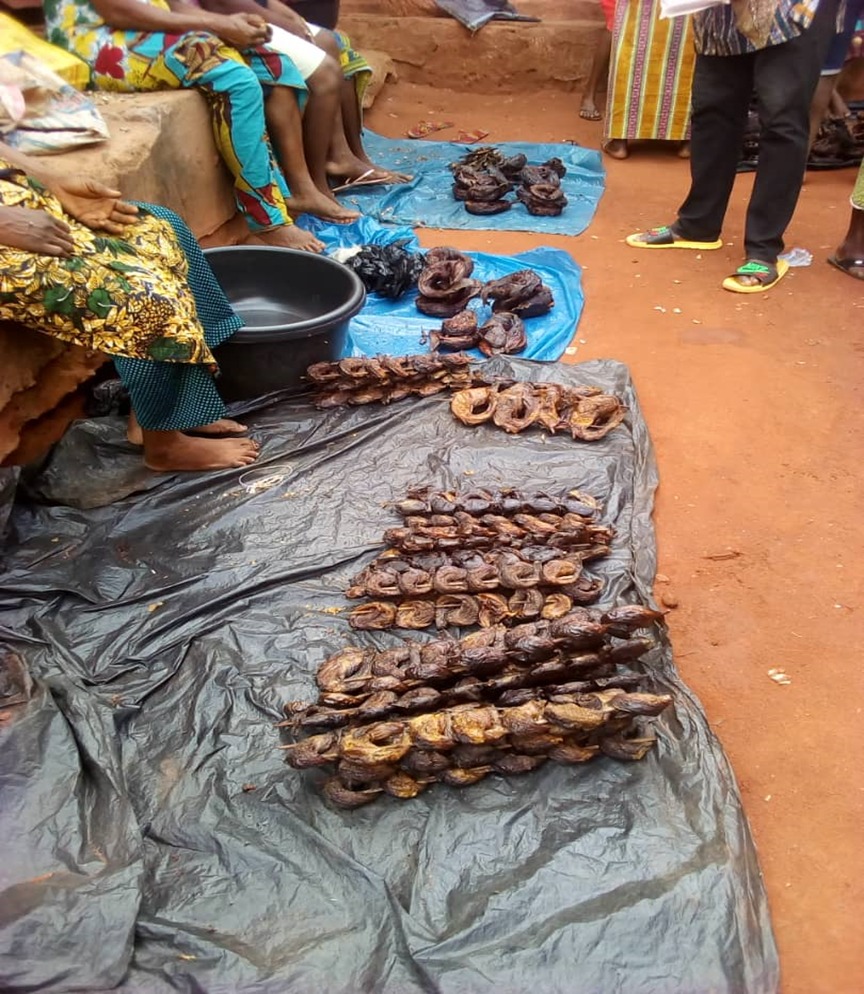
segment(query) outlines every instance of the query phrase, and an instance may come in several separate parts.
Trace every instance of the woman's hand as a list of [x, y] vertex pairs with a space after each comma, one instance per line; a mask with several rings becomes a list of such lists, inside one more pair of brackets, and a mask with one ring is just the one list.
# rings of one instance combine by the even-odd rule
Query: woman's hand
[[120, 191], [110, 188], [95, 180], [83, 178], [53, 178], [48, 185], [51, 191], [60, 202], [65, 212], [92, 230], [101, 230], [117, 235], [122, 234], [125, 227], [134, 222], [138, 212], [136, 207], [121, 200]]
[[219, 17], [212, 29], [215, 34], [225, 42], [240, 51], [257, 46], [266, 42], [270, 34], [270, 29], [264, 18], [256, 14], [242, 12]]
[[0, 245], [44, 255], [68, 257], [74, 252], [74, 246], [68, 225], [46, 211], [22, 207], [0, 207]]
[[291, 33], [302, 38], [308, 42], [314, 44], [314, 38], [308, 24], [304, 18], [295, 11], [285, 5], [280, 4], [278, 9], [279, 17], [278, 22], [274, 17], [274, 23], [278, 23], [279, 26]]

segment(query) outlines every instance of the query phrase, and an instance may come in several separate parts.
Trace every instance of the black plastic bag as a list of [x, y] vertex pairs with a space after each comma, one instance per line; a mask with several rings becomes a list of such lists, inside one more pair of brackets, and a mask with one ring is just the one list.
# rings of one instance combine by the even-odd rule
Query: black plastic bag
[[424, 267], [425, 256], [421, 253], [415, 253], [406, 249], [404, 240], [385, 245], [371, 244], [363, 247], [360, 252], [353, 255], [347, 259], [345, 264], [359, 276], [367, 291], [389, 299], [398, 299], [416, 286], [418, 278]]

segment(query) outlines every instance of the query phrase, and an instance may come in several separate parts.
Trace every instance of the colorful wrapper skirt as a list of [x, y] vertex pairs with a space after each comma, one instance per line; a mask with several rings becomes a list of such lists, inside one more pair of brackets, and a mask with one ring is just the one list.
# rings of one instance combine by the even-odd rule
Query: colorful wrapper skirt
[[654, 139], [684, 141], [690, 137], [690, 99], [695, 58], [692, 29], [689, 16], [659, 20], [660, 0], [619, 0], [615, 8], [605, 133], [605, 139]]

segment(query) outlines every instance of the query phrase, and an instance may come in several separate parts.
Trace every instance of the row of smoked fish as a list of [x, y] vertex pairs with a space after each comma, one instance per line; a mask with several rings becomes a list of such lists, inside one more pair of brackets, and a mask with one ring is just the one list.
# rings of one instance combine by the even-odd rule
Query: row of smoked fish
[[321, 787], [326, 798], [337, 807], [356, 808], [386, 794], [403, 800], [415, 797], [435, 782], [465, 788], [492, 774], [511, 775], [533, 772], [547, 762], [578, 765], [603, 756], [626, 761], [641, 760], [656, 742], [647, 722], [671, 705], [672, 697], [643, 690], [648, 678], [636, 662], [652, 648], [651, 640], [634, 634], [656, 622], [661, 614], [638, 606], [623, 606], [604, 612], [582, 606], [555, 620], [539, 619], [510, 628], [500, 625], [478, 630], [461, 639], [441, 638], [422, 643], [409, 642], [387, 649], [349, 647], [329, 657], [317, 670], [318, 701], [288, 703], [283, 726], [293, 741], [285, 747], [288, 763], [296, 769], [320, 768], [329, 772]]
[[417, 488], [393, 506], [403, 523], [384, 532], [385, 551], [353, 578], [346, 594], [351, 599], [371, 598], [350, 611], [349, 625], [360, 630], [444, 628], [512, 624], [538, 618], [552, 620], [566, 615], [574, 606], [596, 602], [602, 591], [602, 581], [583, 572], [585, 562], [608, 554], [615, 529], [598, 522], [599, 503], [590, 495], [574, 490], [560, 498], [544, 493], [529, 494], [507, 489], [499, 491], [480, 489], [460, 494]]
[[489, 383], [479, 364], [472, 364], [471, 357], [463, 353], [433, 353], [398, 357], [385, 355], [369, 358], [351, 357], [332, 362], [321, 362], [309, 367], [306, 376], [316, 389], [315, 405], [323, 409], [348, 405], [387, 404], [412, 396], [431, 396], [448, 390], [452, 391], [451, 412], [462, 423], [471, 426], [487, 422], [509, 433], [519, 433], [531, 427], [547, 431], [568, 433], [576, 440], [597, 441], [623, 422], [628, 410], [617, 396], [604, 393], [597, 387], [505, 380]]

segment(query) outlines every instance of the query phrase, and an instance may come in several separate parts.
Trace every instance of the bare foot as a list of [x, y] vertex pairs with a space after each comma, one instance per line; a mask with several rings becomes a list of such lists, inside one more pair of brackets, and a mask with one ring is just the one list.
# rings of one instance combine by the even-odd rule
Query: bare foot
[[[208, 424], [188, 429], [189, 433], [219, 437], [245, 434], [248, 430], [247, 426], [230, 419], [220, 419]], [[143, 432], [133, 413], [129, 419], [127, 430], [127, 439], [131, 444], [139, 446], [143, 444]]]
[[597, 108], [593, 98], [589, 97], [584, 97], [581, 106], [579, 113], [580, 118], [590, 121], [601, 121], [602, 115]]
[[405, 183], [410, 182], [414, 179], [414, 175], [387, 169], [373, 162], [366, 154], [356, 156], [364, 165], [365, 170], [371, 168], [380, 173], [386, 173], [390, 178], [389, 182]]
[[354, 156], [353, 160], [342, 162], [330, 162], [327, 166], [327, 172], [331, 180], [335, 180], [337, 186], [348, 186], [355, 182], [372, 184], [377, 183], [386, 183], [399, 184], [409, 182], [414, 178], [407, 174], [394, 172], [371, 163], [367, 163]]
[[248, 427], [236, 421], [229, 419], [220, 419], [211, 423], [186, 430], [186, 433], [201, 435], [220, 437], [235, 435], [245, 435], [248, 431]]
[[257, 443], [249, 439], [232, 439], [192, 438], [180, 432], [161, 432], [145, 431], [144, 436], [144, 460], [147, 467], [157, 472], [196, 471], [210, 471], [228, 468], [238, 468], [249, 465], [258, 458], [259, 448]]
[[286, 201], [286, 206], [290, 214], [295, 217], [304, 213], [308, 213], [330, 222], [341, 224], [347, 224], [360, 218], [362, 213], [344, 207], [333, 197], [326, 195], [317, 190], [301, 197], [293, 197]]
[[255, 244], [288, 248], [315, 253], [321, 253], [325, 247], [323, 242], [309, 232], [294, 224], [281, 226], [270, 230], [250, 233], [246, 240], [246, 244]]
[[616, 159], [623, 160], [629, 156], [628, 142], [623, 139], [613, 139], [606, 142], [602, 147], [604, 152], [611, 157]]

